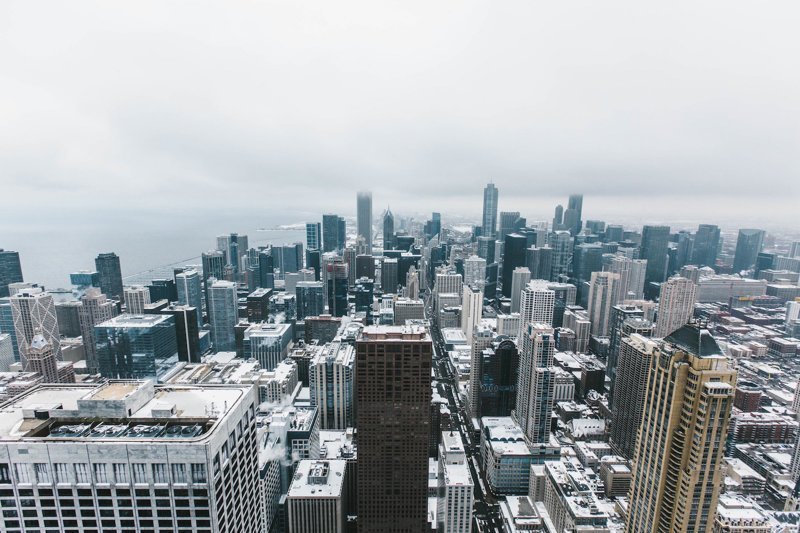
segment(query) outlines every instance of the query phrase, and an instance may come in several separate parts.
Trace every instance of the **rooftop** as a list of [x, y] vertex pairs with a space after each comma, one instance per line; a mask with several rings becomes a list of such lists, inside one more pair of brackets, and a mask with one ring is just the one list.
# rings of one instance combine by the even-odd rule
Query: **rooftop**
[[288, 499], [303, 498], [338, 498], [342, 497], [345, 472], [347, 462], [343, 460], [301, 460], [298, 464], [288, 492]]
[[158, 315], [154, 314], [150, 315], [142, 315], [122, 314], [101, 323], [97, 326], [108, 327], [143, 328], [149, 328], [172, 319], [169, 315]]

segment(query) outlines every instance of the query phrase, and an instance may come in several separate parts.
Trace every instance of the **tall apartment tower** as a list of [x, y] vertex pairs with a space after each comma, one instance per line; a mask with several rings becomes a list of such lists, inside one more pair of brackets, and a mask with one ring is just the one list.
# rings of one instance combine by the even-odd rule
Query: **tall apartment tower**
[[733, 271], [738, 272], [752, 268], [755, 265], [758, 254], [762, 250], [765, 231], [758, 229], [740, 229], [738, 235], [733, 264]]
[[23, 278], [19, 255], [17, 251], [4, 250], [0, 248], [0, 297], [7, 297], [10, 295], [8, 287], [9, 283], [14, 283], [23, 282]]
[[464, 283], [470, 285], [476, 286], [483, 288], [485, 284], [486, 276], [486, 260], [476, 255], [473, 255], [464, 260]]
[[554, 399], [554, 377], [557, 371], [553, 364], [553, 357], [555, 345], [553, 328], [547, 324], [528, 322], [525, 326], [522, 338], [522, 348], [519, 355], [519, 371], [515, 417], [521, 429], [532, 444], [547, 444], [550, 436], [550, 420]]
[[81, 305], [79, 311], [80, 328], [86, 356], [87, 368], [91, 373], [95, 373], [99, 371], [99, 363], [97, 357], [96, 337], [94, 327], [118, 315], [118, 306], [97, 288], [88, 288], [81, 298]]
[[211, 334], [215, 352], [226, 351], [235, 351], [236, 346], [234, 329], [238, 321], [238, 302], [235, 283], [228, 281], [216, 280], [208, 287], [208, 307], [210, 318]]
[[647, 379], [653, 356], [657, 352], [658, 343], [637, 333], [621, 339], [616, 371], [616, 378], [614, 384], [614, 396], [615, 400], [612, 409], [612, 427], [610, 443], [615, 452], [629, 459], [633, 459], [637, 436], [642, 417], [646, 393]]
[[674, 276], [661, 285], [657, 319], [655, 327], [654, 336], [660, 338], [664, 337], [688, 323], [693, 315], [696, 301], [697, 285], [690, 280], [679, 276]]
[[315, 223], [306, 223], [306, 248], [309, 250], [321, 250], [322, 246], [321, 224], [317, 222]]
[[664, 339], [655, 351], [646, 379], [646, 390], [639, 433], [634, 454], [626, 532], [711, 532], [724, 474], [723, 452], [734, 395], [736, 371], [728, 367], [726, 358], [710, 333], [694, 324], [687, 324]]
[[309, 385], [312, 404], [316, 406], [320, 417], [320, 428], [325, 429], [337, 429], [342, 430], [353, 426], [353, 393], [355, 362], [355, 354], [352, 345], [335, 342], [324, 345], [309, 363]]
[[652, 282], [661, 283], [667, 278], [667, 258], [670, 235], [670, 226], [662, 226], [644, 225], [642, 232], [642, 237], [640, 254], [640, 258], [647, 261], [645, 280], [646, 285]]
[[225, 256], [227, 265], [231, 266], [234, 274], [238, 274], [240, 270], [240, 265], [241, 259], [249, 248], [247, 235], [241, 235], [237, 233], [228, 234], [217, 237], [217, 249], [223, 252]]
[[468, 400], [470, 412], [470, 417], [479, 419], [482, 416], [480, 410], [481, 388], [483, 372], [482, 368], [483, 352], [486, 348], [490, 347], [495, 337], [491, 327], [479, 325], [474, 328], [471, 338], [471, 359], [470, 376], [469, 395]]
[[511, 279], [511, 312], [515, 313], [520, 311], [521, 294], [523, 289], [531, 281], [531, 271], [526, 267], [519, 267], [514, 269]]
[[480, 288], [463, 284], [461, 322], [461, 328], [465, 335], [469, 344], [475, 326], [479, 324], [482, 317], [483, 305], [483, 293]]
[[52, 343], [45, 339], [38, 331], [34, 336], [30, 344], [28, 352], [28, 365], [27, 370], [31, 372], [36, 372], [42, 375], [44, 383], [59, 383], [58, 364], [54, 352]]
[[441, 443], [439, 447], [439, 486], [437, 501], [437, 518], [438, 524], [437, 531], [444, 533], [470, 533], [472, 525], [472, 512], [474, 497], [474, 487], [468, 465], [465, 450], [458, 431], [444, 431], [441, 435]]
[[599, 336], [608, 336], [612, 309], [616, 304], [618, 299], [618, 286], [620, 275], [612, 272], [592, 272], [591, 277], [588, 300], [588, 306], [587, 310], [592, 326], [592, 335]]
[[567, 209], [564, 213], [564, 225], [573, 235], [577, 235], [582, 230], [582, 211], [583, 195], [579, 194], [574, 194], [569, 196]]
[[196, 309], [196, 313], [198, 329], [201, 329], [203, 324], [202, 313], [202, 285], [200, 275], [195, 269], [189, 269], [175, 275], [175, 279], [177, 291], [178, 301], [180, 304], [190, 306]]
[[417, 326], [366, 326], [356, 342], [356, 425], [358, 429], [358, 532], [398, 531], [420, 533], [427, 531], [428, 448], [430, 435], [430, 404], [431, 398], [430, 375], [433, 348], [431, 338], [424, 328]]
[[499, 191], [493, 183], [488, 183], [484, 189], [483, 204], [482, 227], [482, 236], [494, 237], [497, 231], [498, 201], [498, 195]]
[[503, 248], [503, 262], [501, 275], [502, 289], [503, 295], [507, 297], [511, 297], [513, 272], [517, 267], [525, 267], [526, 263], [526, 254], [527, 240], [526, 236], [515, 233], [511, 233], [505, 237]]
[[118, 256], [112, 252], [110, 253], [101, 253], [95, 259], [96, 270], [99, 275], [100, 285], [101, 291], [109, 297], [121, 301], [123, 298], [123, 288], [120, 261]]
[[627, 300], [640, 300], [644, 298], [644, 289], [647, 264], [647, 260], [641, 259], [632, 259], [622, 255], [614, 255], [607, 270], [619, 275], [618, 303]]
[[150, 292], [148, 288], [144, 286], [133, 286], [124, 288], [124, 294], [126, 309], [127, 314], [144, 314], [145, 305], [150, 304]]
[[60, 336], [55, 306], [52, 295], [37, 287], [22, 289], [10, 298], [11, 308], [16, 339], [21, 362], [23, 369], [28, 369], [27, 358], [31, 342], [38, 331], [48, 341], [52, 343], [55, 356], [57, 360], [62, 360]]
[[520, 314], [521, 324], [518, 339], [522, 338], [523, 333], [527, 328], [528, 323], [532, 322], [550, 325], [552, 326], [555, 303], [555, 291], [548, 287], [548, 282], [544, 280], [532, 280], [525, 286], [521, 292], [520, 301]]
[[362, 238], [366, 247], [366, 253], [372, 254], [372, 192], [359, 192], [357, 196], [357, 238]]

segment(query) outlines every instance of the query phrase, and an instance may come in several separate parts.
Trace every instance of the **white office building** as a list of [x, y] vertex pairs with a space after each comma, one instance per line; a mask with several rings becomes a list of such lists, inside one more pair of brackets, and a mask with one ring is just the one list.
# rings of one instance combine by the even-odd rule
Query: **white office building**
[[144, 314], [145, 305], [150, 304], [150, 296], [149, 289], [144, 286], [132, 286], [124, 288], [124, 298], [127, 314]]
[[343, 533], [346, 519], [344, 495], [347, 460], [302, 460], [297, 465], [287, 496], [288, 520], [288, 533]]
[[438, 526], [437, 531], [444, 533], [471, 533], [474, 488], [460, 432], [446, 431], [442, 433], [439, 449], [439, 486], [437, 502], [437, 518]]

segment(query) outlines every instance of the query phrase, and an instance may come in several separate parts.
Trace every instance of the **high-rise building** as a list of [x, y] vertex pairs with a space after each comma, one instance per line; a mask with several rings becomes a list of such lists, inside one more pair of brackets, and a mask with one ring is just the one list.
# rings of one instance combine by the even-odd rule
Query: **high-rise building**
[[460, 433], [452, 431], [444, 431], [441, 435], [441, 443], [439, 447], [439, 455], [437, 511], [436, 515], [438, 524], [436, 531], [443, 533], [470, 533], [472, 526], [472, 512], [474, 496], [474, 486], [467, 462], [467, 458]]
[[739, 272], [750, 269], [755, 265], [757, 256], [762, 249], [765, 232], [759, 229], [740, 229], [738, 235], [737, 242], [733, 264], [733, 272]]
[[58, 361], [55, 356], [53, 344], [38, 332], [30, 343], [30, 348], [28, 354], [28, 371], [41, 374], [43, 383], [75, 383], [75, 376], [72, 362], [66, 362]]
[[16, 341], [23, 370], [27, 369], [27, 357], [31, 341], [38, 332], [53, 345], [53, 351], [57, 360], [62, 360], [60, 337], [54, 301], [52, 295], [39, 288], [30, 288], [21, 290], [10, 297], [11, 308]]
[[10, 334], [0, 333], [0, 372], [7, 372], [10, 370], [10, 366], [15, 363], [14, 349], [12, 339]]
[[381, 274], [381, 289], [386, 294], [396, 294], [397, 292], [399, 282], [398, 278], [399, 270], [398, 258], [387, 257], [382, 261]]
[[547, 324], [527, 322], [521, 337], [521, 349], [519, 357], [519, 374], [515, 412], [515, 419], [531, 444], [548, 444], [550, 436], [550, 421], [554, 398], [554, 376], [557, 370], [553, 365], [553, 357], [555, 345], [552, 327]]
[[175, 320], [172, 316], [155, 314], [139, 315], [122, 314], [94, 326], [97, 353], [98, 371], [103, 377], [115, 379], [147, 379], [162, 380], [179, 360]]
[[99, 277], [101, 291], [110, 298], [122, 301], [123, 297], [123, 287], [120, 262], [119, 258], [114, 252], [109, 253], [101, 253], [95, 259], [95, 264]]
[[480, 288], [463, 284], [461, 319], [461, 328], [469, 342], [473, 332], [474, 327], [479, 324], [482, 317], [483, 305], [483, 294]]
[[[64, 337], [76, 337], [81, 336], [80, 319], [80, 313], [81, 305], [80, 301], [74, 301], [70, 300], [65, 302], [56, 302], [55, 306], [60, 335]], [[2, 328], [0, 325], [0, 332]]]
[[609, 343], [608, 356], [606, 364], [606, 375], [611, 379], [611, 389], [609, 397], [609, 403], [613, 402], [613, 393], [616, 374], [616, 370], [621, 339], [628, 335], [635, 333], [648, 337], [652, 336], [653, 328], [653, 324], [649, 321], [644, 319], [644, 311], [633, 305], [620, 304], [612, 307], [609, 328]]
[[664, 337], [688, 323], [694, 314], [694, 306], [697, 300], [697, 285], [690, 280], [676, 275], [665, 282], [661, 286], [657, 317], [654, 336], [660, 338]]
[[720, 245], [720, 230], [718, 226], [710, 224], [700, 224], [694, 237], [694, 241], [691, 258], [691, 263], [699, 267], [706, 266], [712, 267], [715, 265]]
[[324, 303], [325, 299], [324, 295], [325, 289], [323, 283], [318, 281], [303, 281], [297, 283], [295, 290], [297, 319], [302, 321], [309, 316], [318, 316], [324, 314]]
[[129, 314], [143, 314], [145, 306], [150, 303], [150, 292], [148, 288], [144, 286], [138, 285], [124, 288], [124, 297], [126, 308], [126, 312]]
[[552, 255], [550, 281], [562, 281], [558, 278], [563, 275], [568, 275], [572, 256], [572, 250], [573, 242], [572, 235], [567, 231], [556, 231], [550, 235], [550, 245], [552, 249]]
[[396, 246], [396, 241], [394, 223], [394, 217], [390, 209], [387, 208], [387, 210], [383, 218], [383, 250], [393, 250]]
[[[4, 407], [0, 432], [0, 447], [12, 450], [25, 441], [26, 454], [8, 454], [0, 466], [0, 478], [8, 494], [3, 504], [6, 522], [26, 523], [20, 529], [141, 531], [158, 529], [179, 532], [225, 533], [265, 530], [260, 522], [264, 505], [260, 484], [255, 407], [258, 403], [256, 388], [249, 385], [182, 385], [156, 386], [151, 382], [111, 382], [98, 385], [46, 385], [29, 390]], [[39, 505], [21, 507], [30, 498]], [[22, 425], [30, 430], [17, 431]]]
[[644, 225], [642, 232], [642, 238], [640, 252], [640, 258], [647, 261], [645, 280], [645, 284], [654, 283], [661, 283], [666, 279], [667, 275], [668, 250], [670, 237], [670, 226], [662, 226]]
[[584, 243], [574, 247], [572, 259], [572, 269], [573, 273], [572, 277], [576, 280], [576, 285], [580, 291], [582, 284], [591, 280], [592, 273], [597, 272], [602, 270], [603, 260], [602, 261], [603, 249], [602, 245], [594, 243]]
[[89, 372], [94, 373], [99, 372], [99, 366], [97, 358], [97, 353], [95, 331], [95, 326], [118, 315], [118, 308], [114, 301], [109, 299], [97, 288], [89, 288], [82, 296], [80, 301], [81, 305], [79, 311], [81, 336], [83, 340], [86, 357], [86, 364]]
[[516, 313], [520, 311], [521, 294], [523, 289], [531, 281], [531, 271], [526, 267], [519, 267], [514, 269], [512, 274], [511, 291], [511, 312]]
[[215, 352], [226, 351], [235, 351], [236, 346], [234, 328], [238, 321], [238, 301], [235, 282], [216, 280], [209, 285], [207, 293], [208, 300], [207, 302], [213, 347]]
[[0, 332], [10, 335], [11, 339], [13, 355], [18, 359], [19, 355], [19, 350], [17, 341], [12, 308], [10, 298], [0, 298]]
[[653, 356], [656, 352], [658, 344], [653, 340], [638, 334], [632, 334], [621, 339], [614, 381], [614, 401], [612, 409], [612, 427], [610, 442], [616, 453], [629, 459], [633, 458], [638, 430], [641, 422], [645, 399], [647, 379]]
[[220, 280], [224, 279], [225, 265], [225, 256], [223, 252], [219, 250], [211, 250], [201, 255], [203, 273], [203, 282], [206, 283], [209, 278], [214, 278]]
[[362, 238], [366, 247], [366, 252], [372, 254], [372, 192], [359, 192], [357, 196], [357, 238]]
[[610, 262], [608, 270], [619, 275], [618, 303], [624, 300], [640, 300], [644, 298], [644, 288], [646, 275], [647, 261], [643, 260], [632, 259], [622, 255], [615, 255]]
[[[259, 252], [258, 271], [258, 275], [259, 279], [258, 284], [259, 288], [275, 289], [275, 268], [274, 259], [272, 255], [272, 249]], [[316, 265], [317, 275], [319, 274], [319, 264]], [[312, 251], [309, 253], [319, 253], [316, 251]]]
[[334, 214], [324, 214], [322, 221], [323, 252], [341, 252], [345, 246], [345, 234], [344, 230], [345, 222], [344, 218]]
[[312, 405], [317, 406], [321, 429], [336, 429], [343, 430], [354, 425], [354, 399], [353, 394], [355, 362], [355, 352], [352, 345], [338, 342], [333, 342], [321, 347], [309, 364], [309, 386]]
[[525, 219], [521, 217], [519, 212], [500, 212], [499, 218], [500, 220], [498, 238], [499, 240], [503, 240], [507, 235], [525, 227]]
[[592, 326], [592, 335], [606, 337], [609, 333], [609, 326], [611, 319], [612, 307], [618, 302], [618, 286], [620, 275], [612, 272], [592, 272], [591, 277], [587, 310]]
[[7, 286], [11, 283], [23, 282], [23, 278], [19, 255], [17, 251], [4, 250], [0, 247], [0, 297], [8, 297], [10, 294]]
[[498, 337], [486, 348], [481, 352], [479, 399], [477, 413], [478, 417], [509, 417], [515, 408], [517, 397], [517, 385], [519, 377], [519, 352], [516, 344], [509, 337]]
[[527, 241], [526, 237], [517, 233], [511, 233], [505, 237], [503, 255], [502, 276], [501, 280], [502, 286], [503, 296], [507, 297], [511, 297], [512, 287], [512, 276], [515, 269], [526, 265], [526, 255]]
[[493, 183], [489, 183], [484, 189], [483, 204], [482, 227], [481, 236], [495, 237], [497, 229], [498, 203], [498, 195], [499, 191]]
[[544, 280], [531, 280], [524, 288], [521, 293], [520, 306], [521, 329], [517, 339], [521, 339], [523, 333], [527, 328], [527, 324], [532, 322], [552, 325], [555, 302], [555, 292], [548, 287], [548, 282]]
[[306, 248], [309, 250], [322, 250], [322, 238], [321, 225], [318, 221], [314, 223], [306, 223]]
[[345, 500], [345, 485], [348, 472], [346, 459], [334, 460], [302, 460], [298, 462], [286, 498], [288, 521], [287, 533], [344, 533], [347, 516]]
[[288, 349], [292, 339], [292, 328], [290, 323], [259, 323], [247, 326], [243, 333], [243, 352], [246, 359], [256, 359], [259, 363], [261, 368], [267, 371], [274, 371], [284, 359], [288, 357], [289, 353]]
[[482, 381], [483, 371], [482, 366], [484, 350], [490, 346], [494, 339], [494, 335], [491, 327], [486, 326], [479, 324], [474, 329], [471, 337], [470, 348], [471, 359], [469, 392], [468, 401], [471, 417], [479, 419], [481, 417], [480, 410], [482, 387]]
[[232, 233], [228, 235], [222, 235], [217, 237], [217, 250], [222, 251], [225, 257], [226, 265], [231, 267], [234, 275], [240, 273], [241, 259], [249, 248], [247, 235], [240, 235], [237, 233]]
[[203, 323], [202, 314], [202, 285], [200, 275], [195, 269], [189, 269], [175, 275], [175, 279], [177, 291], [177, 300], [180, 304], [190, 306], [196, 308], [196, 315], [198, 330], [202, 328]]
[[[178, 297], [175, 279], [170, 279], [162, 278], [160, 279], [153, 279], [148, 287], [151, 302], [156, 302], [160, 300], [166, 300], [170, 302], [173, 302], [177, 301]], [[175, 272], [174, 275], [181, 273], [185, 269], [180, 269]]]
[[477, 286], [483, 289], [486, 279], [486, 260], [483, 258], [476, 255], [473, 255], [464, 260], [464, 283], [470, 285]]
[[526, 264], [531, 273], [531, 279], [550, 279], [552, 269], [553, 249], [548, 246], [539, 247], [533, 246], [526, 249]]
[[347, 314], [348, 306], [347, 293], [348, 295], [348, 265], [340, 260], [329, 262], [325, 264], [326, 273], [325, 277], [326, 283], [327, 302], [329, 314], [335, 317], [340, 317]]
[[582, 212], [583, 194], [573, 194], [569, 196], [567, 209], [564, 213], [564, 224], [567, 230], [571, 232], [573, 235], [577, 235], [582, 230]]
[[362, 332], [356, 343], [356, 426], [358, 430], [358, 528], [360, 532], [391, 531], [427, 532], [428, 449], [430, 426], [429, 410], [431, 399], [430, 375], [433, 348], [431, 339], [425, 329], [417, 326], [367, 326]]
[[635, 447], [626, 531], [630, 533], [656, 531], [684, 531], [707, 532], [711, 530], [725, 471], [723, 460], [724, 447], [734, 395], [736, 371], [728, 367], [725, 356], [710, 333], [694, 324], [689, 324], [672, 333], [661, 342], [653, 355], [646, 379], [646, 390], [639, 433]]

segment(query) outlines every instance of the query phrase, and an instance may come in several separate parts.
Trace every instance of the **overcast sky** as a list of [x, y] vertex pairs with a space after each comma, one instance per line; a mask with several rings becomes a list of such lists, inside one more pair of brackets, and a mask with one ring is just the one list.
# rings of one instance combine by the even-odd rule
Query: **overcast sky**
[[357, 189], [373, 189], [377, 210], [390, 203], [394, 211], [441, 211], [471, 215], [480, 212], [482, 186], [491, 179], [500, 187], [500, 209], [521, 211], [531, 218], [550, 216], [554, 202], [572, 192], [584, 192], [590, 218], [638, 217], [752, 220], [797, 225], [800, 196], [800, 43], [798, 2], [701, 2], [511, 1], [341, 2], [337, 1], [145, 2], [5, 2], [0, 3], [0, 217], [5, 228], [35, 200], [49, 218], [66, 224], [74, 213], [105, 213], [117, 209], [132, 213], [197, 212], [266, 210], [295, 223], [315, 211], [354, 213]]

